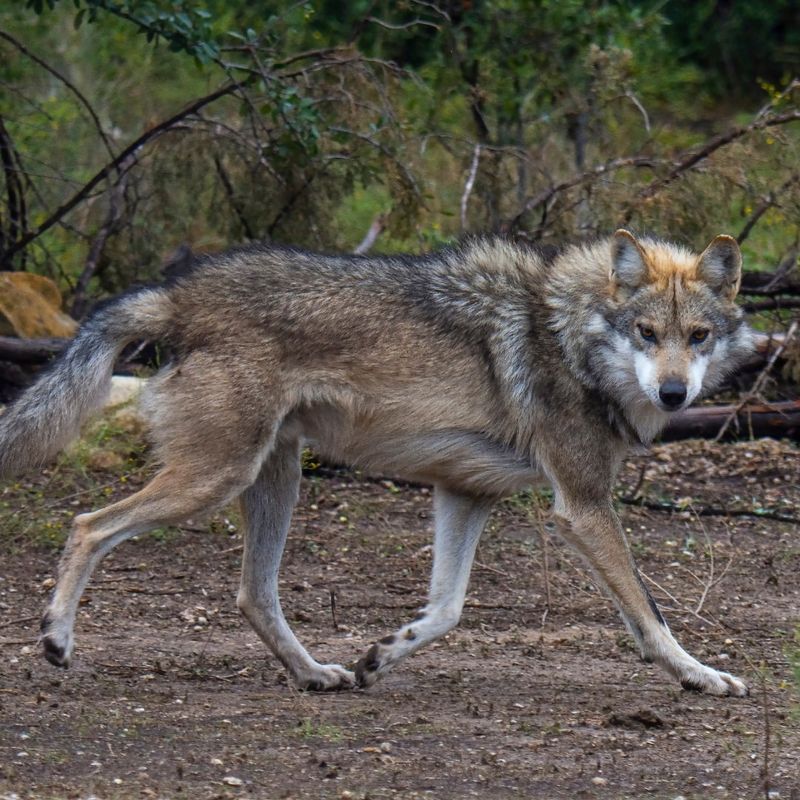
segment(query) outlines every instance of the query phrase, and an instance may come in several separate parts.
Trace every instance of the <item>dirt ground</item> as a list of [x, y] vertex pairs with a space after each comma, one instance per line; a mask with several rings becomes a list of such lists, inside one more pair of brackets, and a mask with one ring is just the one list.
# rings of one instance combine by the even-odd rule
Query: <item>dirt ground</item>
[[[78, 616], [75, 666], [63, 673], [42, 660], [36, 643], [38, 621], [58, 554], [43, 530], [61, 530], [65, 519], [107, 497], [121, 496], [144, 479], [141, 471], [104, 483], [100, 462], [68, 492], [50, 471], [26, 483], [8, 484], [2, 494], [5, 529], [0, 542], [0, 798], [467, 798], [718, 798], [800, 798], [799, 630], [800, 527], [757, 516], [695, 516], [708, 506], [800, 515], [800, 449], [783, 441], [731, 444], [689, 443], [665, 446], [628, 463], [620, 483], [621, 494], [637, 489], [652, 503], [668, 500], [687, 510], [671, 512], [620, 505], [635, 556], [678, 639], [693, 655], [748, 680], [753, 692], [746, 699], [714, 698], [685, 692], [657, 668], [641, 662], [611, 605], [597, 592], [578, 560], [553, 538], [542, 545], [534, 500], [520, 496], [499, 506], [482, 541], [461, 626], [443, 640], [407, 661], [369, 691], [327, 695], [296, 692], [235, 609], [241, 537], [233, 515], [139, 538], [117, 549], [98, 569]], [[430, 565], [431, 509], [429, 490], [337, 476], [306, 478], [282, 570], [282, 590], [287, 617], [316, 658], [351, 663], [372, 641], [396, 628], [423, 604]]]

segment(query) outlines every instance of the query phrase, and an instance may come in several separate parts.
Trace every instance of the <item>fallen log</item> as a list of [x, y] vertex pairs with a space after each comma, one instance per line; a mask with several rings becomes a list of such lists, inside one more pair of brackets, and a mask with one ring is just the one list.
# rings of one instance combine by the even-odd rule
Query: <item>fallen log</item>
[[5, 336], [0, 336], [0, 361], [6, 361], [18, 364], [41, 364], [51, 359], [61, 351], [69, 340], [64, 338], [41, 338], [29, 339]]
[[784, 276], [768, 272], [747, 272], [742, 275], [740, 293], [744, 295], [753, 295], [770, 296], [781, 295], [796, 296], [800, 295], [800, 282], [791, 280]]
[[736, 405], [702, 406], [689, 409], [675, 416], [661, 436], [661, 440], [666, 442], [694, 438], [715, 438], [729, 418], [733, 417], [723, 438], [727, 440], [756, 437], [788, 438], [800, 442], [800, 399], [766, 404], [750, 404], [740, 407]]
[[[44, 338], [28, 339], [4, 336], [0, 336], [0, 403], [7, 403], [13, 400], [28, 386], [32, 384], [42, 369], [62, 352], [71, 339], [63, 338]], [[145, 365], [152, 366], [156, 360], [155, 351], [153, 347], [131, 345], [123, 351], [114, 368], [116, 373], [128, 373], [135, 367]]]
[[742, 309], [748, 313], [753, 313], [774, 310], [787, 310], [800, 308], [800, 297], [792, 297], [774, 296], [764, 300], [751, 302], [746, 302], [741, 305]]

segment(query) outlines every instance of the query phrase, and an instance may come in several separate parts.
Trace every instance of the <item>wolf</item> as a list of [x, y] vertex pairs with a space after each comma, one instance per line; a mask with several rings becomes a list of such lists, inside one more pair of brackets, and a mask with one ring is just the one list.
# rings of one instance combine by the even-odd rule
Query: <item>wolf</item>
[[[54, 666], [67, 667], [72, 659], [74, 622], [81, 594], [99, 560], [119, 543], [154, 528], [201, 516], [237, 498], [245, 531], [238, 607], [299, 688], [318, 691], [369, 687], [406, 657], [453, 629], [460, 618], [476, 546], [493, 504], [505, 495], [544, 482], [554, 489], [554, 528], [582, 556], [616, 605], [643, 658], [660, 665], [687, 689], [740, 697], [748, 692], [743, 680], [700, 663], [677, 643], [637, 571], [611, 499], [615, 477], [626, 453], [649, 444], [673, 415], [716, 386], [752, 351], [752, 334], [735, 302], [743, 260], [735, 239], [717, 235], [700, 255], [671, 242], [621, 231], [593, 241], [543, 249], [495, 236], [476, 237], [425, 256], [360, 256], [322, 255], [263, 243], [201, 258], [193, 268], [160, 286], [136, 289], [106, 304], [90, 316], [58, 361], [0, 417], [0, 475], [42, 464], [70, 441], [107, 392], [115, 357], [129, 341], [145, 339], [166, 341], [173, 359], [150, 380], [143, 399], [160, 468], [146, 488], [101, 510], [77, 516], [60, 561], [56, 585], [40, 626], [44, 655]], [[294, 636], [280, 607], [278, 572], [301, 476], [301, 451], [306, 445], [331, 462], [433, 485], [435, 518], [433, 565], [427, 604], [417, 617], [370, 646], [353, 667], [317, 662]]]

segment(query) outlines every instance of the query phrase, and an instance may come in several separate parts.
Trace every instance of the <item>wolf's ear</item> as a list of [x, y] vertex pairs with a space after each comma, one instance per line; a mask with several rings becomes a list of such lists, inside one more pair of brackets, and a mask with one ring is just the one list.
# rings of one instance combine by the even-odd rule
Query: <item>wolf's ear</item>
[[699, 257], [697, 264], [697, 273], [698, 279], [704, 282], [714, 291], [732, 302], [738, 292], [741, 280], [742, 258], [739, 246], [735, 239], [726, 235], [718, 235], [708, 246]]
[[632, 234], [624, 229], [618, 229], [613, 236], [611, 251], [611, 271], [610, 275], [612, 283], [625, 291], [631, 292], [640, 287], [645, 283], [648, 271], [643, 250]]

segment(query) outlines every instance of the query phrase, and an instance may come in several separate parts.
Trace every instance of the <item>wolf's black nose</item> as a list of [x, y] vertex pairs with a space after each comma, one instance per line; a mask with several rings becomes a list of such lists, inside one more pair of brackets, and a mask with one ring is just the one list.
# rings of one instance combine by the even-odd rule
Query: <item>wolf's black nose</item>
[[685, 384], [681, 381], [677, 379], [667, 379], [661, 386], [659, 390], [659, 395], [660, 399], [664, 405], [670, 408], [676, 408], [682, 404], [685, 400], [687, 395], [687, 389]]

